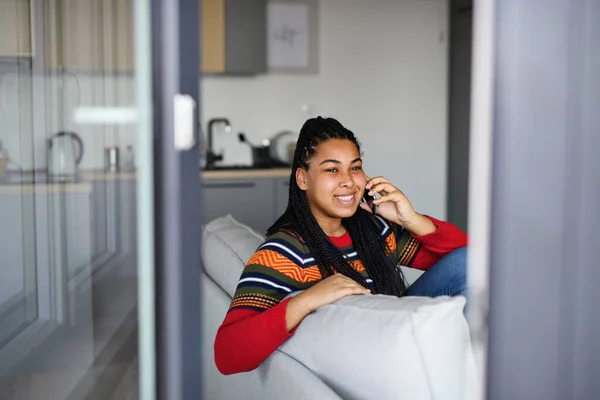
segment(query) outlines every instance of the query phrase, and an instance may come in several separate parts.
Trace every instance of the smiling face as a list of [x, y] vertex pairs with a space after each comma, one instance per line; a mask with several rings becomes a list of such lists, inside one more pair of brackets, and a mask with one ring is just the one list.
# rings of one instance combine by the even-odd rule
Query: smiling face
[[296, 173], [296, 180], [301, 190], [305, 191], [311, 211], [321, 226], [326, 225], [340, 223], [342, 218], [349, 218], [355, 213], [363, 195], [366, 183], [366, 177], [362, 169], [362, 161], [357, 146], [351, 140], [341, 139], [329, 139], [319, 144], [315, 149], [315, 154], [308, 160], [308, 169], [297, 168]]

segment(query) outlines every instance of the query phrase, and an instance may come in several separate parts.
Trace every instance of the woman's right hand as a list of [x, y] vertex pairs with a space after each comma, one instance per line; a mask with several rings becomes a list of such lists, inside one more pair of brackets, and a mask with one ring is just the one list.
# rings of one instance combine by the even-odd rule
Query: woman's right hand
[[370, 290], [365, 288], [353, 280], [341, 274], [337, 273], [320, 282], [289, 300], [286, 311], [286, 325], [289, 332], [298, 325], [307, 315], [323, 306], [334, 302], [349, 295], [364, 294], [370, 293]]

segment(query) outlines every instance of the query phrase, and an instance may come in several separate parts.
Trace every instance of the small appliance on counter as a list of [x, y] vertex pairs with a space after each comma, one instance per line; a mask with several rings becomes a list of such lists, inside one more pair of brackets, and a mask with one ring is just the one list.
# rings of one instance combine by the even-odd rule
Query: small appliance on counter
[[120, 152], [117, 146], [105, 147], [105, 171], [115, 172], [119, 170], [119, 154]]
[[65, 180], [71, 180], [75, 178], [77, 172], [77, 168], [80, 163], [84, 153], [84, 147], [81, 139], [76, 133], [63, 131], [57, 133], [48, 139], [47, 146], [47, 155], [48, 175], [50, 179], [62, 181]]
[[298, 137], [298, 133], [288, 130], [284, 130], [274, 135], [270, 140], [270, 151], [271, 157], [281, 162], [291, 166], [292, 165], [296, 144]]
[[246, 144], [250, 146], [252, 153], [253, 167], [258, 168], [266, 168], [283, 167], [288, 166], [291, 164], [275, 157], [273, 153], [273, 149], [271, 141], [268, 139], [263, 140], [261, 146], [256, 146], [249, 142], [244, 133], [239, 133], [238, 136], [239, 141]]

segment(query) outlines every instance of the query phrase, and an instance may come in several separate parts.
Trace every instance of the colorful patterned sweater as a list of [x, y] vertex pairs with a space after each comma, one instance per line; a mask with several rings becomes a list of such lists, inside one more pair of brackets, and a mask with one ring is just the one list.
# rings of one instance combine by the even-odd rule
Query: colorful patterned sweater
[[[295, 330], [289, 332], [286, 327], [286, 306], [289, 299], [282, 300], [290, 293], [310, 288], [322, 279], [319, 269], [302, 239], [291, 231], [280, 231], [270, 236], [257, 250], [248, 262], [241, 276], [228, 313], [217, 333], [214, 348], [216, 365], [223, 374], [229, 374], [250, 371], [258, 367], [279, 345], [292, 336]], [[453, 250], [467, 245], [467, 235], [454, 225], [429, 217], [437, 228], [436, 232], [420, 237], [412, 235], [401, 227], [377, 217], [375, 221], [389, 247], [390, 255], [396, 258], [400, 265], [426, 270], [446, 254]], [[338, 247], [354, 267], [358, 271], [367, 279], [367, 283], [372, 285], [364, 266], [354, 250], [350, 236], [346, 234], [337, 238], [330, 237], [331, 242]]]

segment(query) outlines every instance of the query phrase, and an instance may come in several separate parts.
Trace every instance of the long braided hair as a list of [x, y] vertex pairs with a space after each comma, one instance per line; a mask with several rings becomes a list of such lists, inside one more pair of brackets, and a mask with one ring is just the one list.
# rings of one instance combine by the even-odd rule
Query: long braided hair
[[[306, 194], [296, 183], [296, 168], [309, 169], [308, 161], [316, 152], [316, 147], [321, 143], [331, 139], [343, 139], [352, 141], [360, 152], [360, 146], [354, 134], [335, 119], [318, 117], [306, 121], [301, 130], [294, 154], [290, 179], [288, 205], [286, 211], [267, 231], [268, 236], [282, 229], [288, 229], [299, 235], [305, 242], [314, 257], [323, 278], [333, 275], [335, 271], [347, 276], [363, 286], [368, 287], [365, 278], [351, 266], [342, 253], [328, 238], [321, 228], [310, 210]], [[342, 225], [348, 231], [359, 257], [374, 285], [374, 293], [402, 296], [406, 293], [406, 288], [404, 278], [393, 257], [386, 256], [387, 246], [371, 214], [359, 207], [352, 217], [342, 219]]]

